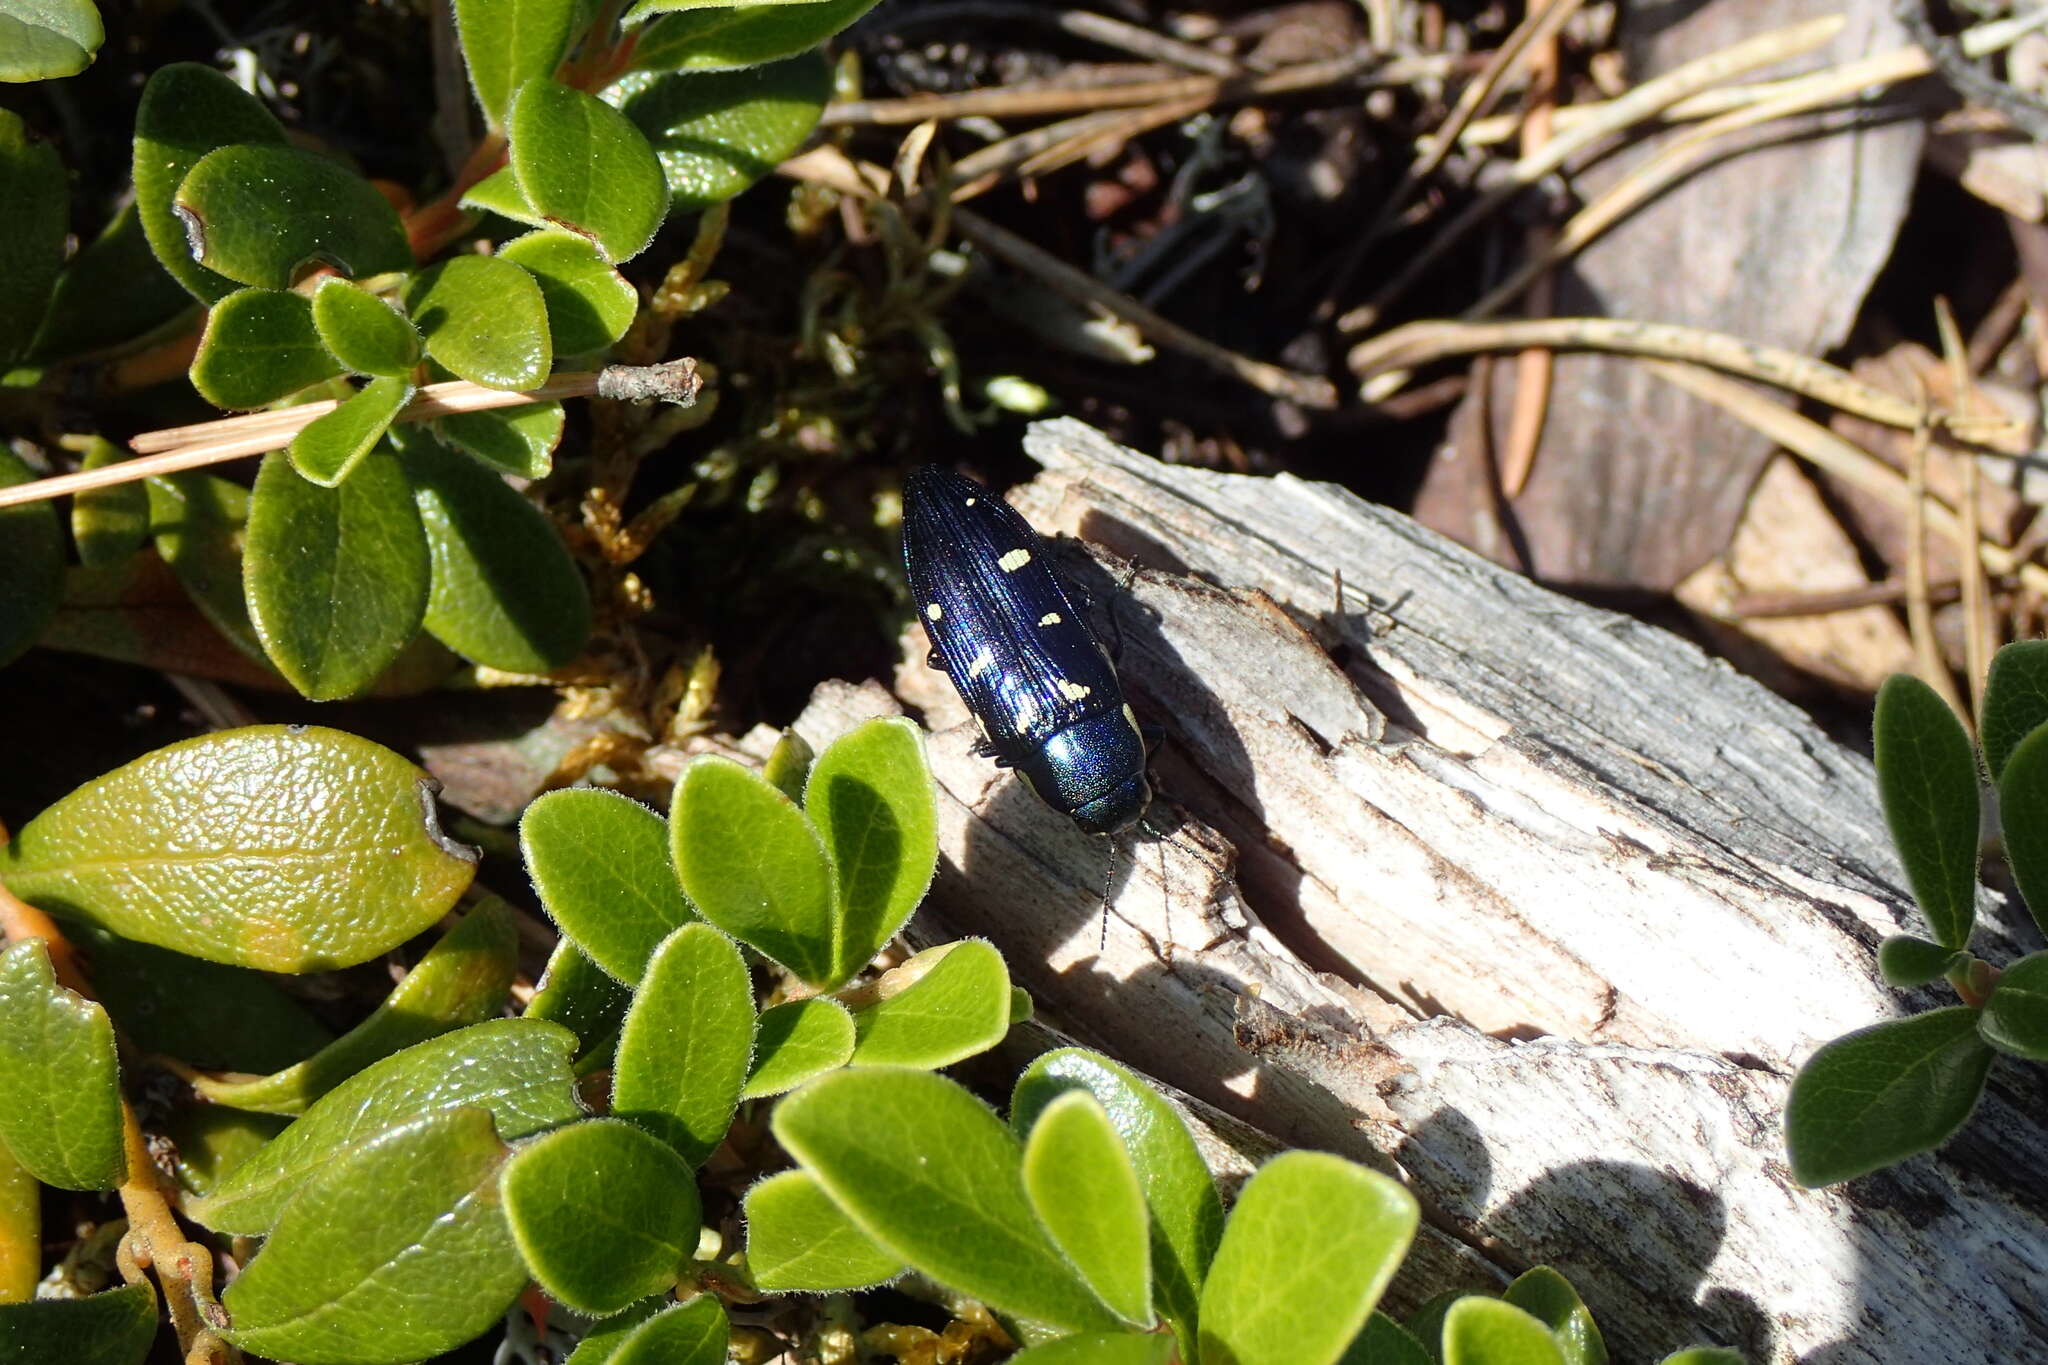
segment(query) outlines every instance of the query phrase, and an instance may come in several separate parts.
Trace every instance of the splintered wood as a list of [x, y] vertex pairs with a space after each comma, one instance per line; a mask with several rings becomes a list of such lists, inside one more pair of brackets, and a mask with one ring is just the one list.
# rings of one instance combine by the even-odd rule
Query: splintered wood
[[[1157, 730], [1155, 835], [1110, 845], [1083, 835], [972, 750], [977, 734], [910, 631], [893, 698], [876, 686], [822, 688], [798, 729], [820, 744], [858, 717], [905, 703], [925, 715], [940, 794], [943, 868], [915, 930], [924, 942], [976, 933], [996, 941], [1047, 1021], [1288, 1142], [1337, 1150], [1405, 1174], [1426, 1207], [1424, 1242], [1389, 1303], [1429, 1294], [1430, 1268], [1558, 1266], [1584, 1294], [1620, 1360], [1716, 1341], [1758, 1360], [1951, 1364], [2033, 1358], [2048, 1350], [2047, 1110], [2037, 1069], [1999, 1068], [1973, 1125], [1941, 1153], [1827, 1192], [1800, 1190], [1785, 1170], [1780, 1113], [1792, 1071], [1821, 1041], [1936, 998], [1901, 996], [1877, 982], [1873, 952], [1882, 936], [1916, 927], [1878, 811], [1871, 768], [1782, 700], [1665, 631], [1557, 596], [1397, 516], [1328, 486], [1163, 466], [1065, 420], [1034, 427], [1026, 448], [1048, 471], [1014, 498], [1033, 524], [1107, 549], [1065, 553], [1144, 725]], [[2030, 935], [1987, 897], [1980, 951], [2002, 962]], [[1106, 941], [1099, 920], [1107, 859], [1111, 892]]]

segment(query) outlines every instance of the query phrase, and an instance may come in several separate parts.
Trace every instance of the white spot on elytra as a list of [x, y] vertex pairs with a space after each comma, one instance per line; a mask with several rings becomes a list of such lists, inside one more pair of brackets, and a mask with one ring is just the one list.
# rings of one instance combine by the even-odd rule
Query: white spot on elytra
[[975, 497], [970, 497], [965, 500], [965, 506], [970, 507], [976, 506], [979, 500]]
[[940, 603], [932, 602], [925, 607], [925, 615], [928, 620], [936, 622], [943, 617], [943, 608]]
[[981, 672], [991, 667], [994, 662], [992, 652], [988, 647], [984, 647], [970, 662], [967, 671], [969, 679], [975, 677]]
[[1015, 727], [1021, 731], [1028, 731], [1038, 717], [1038, 712], [1034, 703], [1027, 698], [1018, 705], [1015, 715]]
[[1031, 561], [1031, 554], [1028, 549], [1018, 548], [1005, 553], [998, 561], [999, 568], [1006, 573], [1016, 571]]
[[1093, 688], [1075, 684], [1065, 679], [1058, 679], [1057, 685], [1062, 695], [1070, 701], [1080, 701], [1091, 694]]
[[1142, 743], [1143, 736], [1135, 715], [1128, 703], [1122, 706], [1122, 713], [1136, 735], [1137, 733]]
[[1044, 627], [1060, 624], [1064, 618], [1057, 611], [1047, 613], [1038, 620], [1037, 626]]

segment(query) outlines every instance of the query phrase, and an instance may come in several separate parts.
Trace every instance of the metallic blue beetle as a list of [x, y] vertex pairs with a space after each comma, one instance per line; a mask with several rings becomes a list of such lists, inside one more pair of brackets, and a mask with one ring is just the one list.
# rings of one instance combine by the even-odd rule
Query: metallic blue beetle
[[1090, 833], [1115, 833], [1139, 820], [1150, 801], [1144, 742], [1110, 663], [1049, 562], [1043, 541], [1013, 509], [973, 480], [932, 465], [913, 472], [903, 493], [904, 555], [911, 591], [934, 647], [930, 662], [944, 670], [984, 733], [980, 752], [1021, 773], [1040, 798]]

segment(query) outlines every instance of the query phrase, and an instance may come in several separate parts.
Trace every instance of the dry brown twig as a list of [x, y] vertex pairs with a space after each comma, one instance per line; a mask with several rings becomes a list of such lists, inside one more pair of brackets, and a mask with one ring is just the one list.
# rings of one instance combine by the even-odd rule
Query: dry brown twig
[[[1983, 693], [1991, 649], [1992, 628], [1981, 560], [1965, 554], [1960, 556], [1964, 614], [1965, 668], [1973, 717], [1982, 716]], [[1973, 405], [1975, 389], [1967, 358], [1967, 349], [1946, 298], [1937, 295], [1935, 306], [1937, 326], [1950, 376], [1950, 404], [1958, 412], [1967, 412]], [[1975, 544], [1980, 538], [1979, 469], [1974, 453], [1962, 451], [1955, 452], [1960, 478], [1958, 497], [1963, 544]]]

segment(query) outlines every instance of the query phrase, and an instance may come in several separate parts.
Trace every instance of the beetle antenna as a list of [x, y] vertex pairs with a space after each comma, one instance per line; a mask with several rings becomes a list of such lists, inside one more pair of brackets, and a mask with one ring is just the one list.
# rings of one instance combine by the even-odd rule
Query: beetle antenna
[[1106, 954], [1110, 901], [1113, 888], [1119, 841], [1115, 834], [1106, 837], [1107, 852], [1100, 906], [1100, 932], [1098, 948], [1098, 960]]

